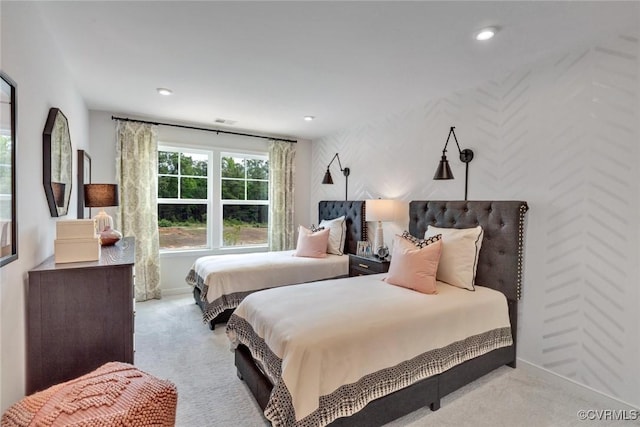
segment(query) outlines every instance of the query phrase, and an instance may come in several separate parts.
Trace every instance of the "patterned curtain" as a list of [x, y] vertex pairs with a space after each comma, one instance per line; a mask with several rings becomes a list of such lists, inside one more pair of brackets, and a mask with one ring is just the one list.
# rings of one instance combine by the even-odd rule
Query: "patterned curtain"
[[135, 297], [137, 302], [161, 297], [160, 285], [159, 240], [157, 221], [157, 139], [156, 126], [135, 122], [118, 121], [116, 130], [117, 140], [117, 153], [116, 172], [120, 195], [120, 204], [115, 218], [124, 236], [134, 236], [136, 241], [135, 280]]
[[295, 231], [294, 224], [294, 181], [295, 169], [294, 165], [295, 155], [295, 144], [281, 141], [271, 141], [269, 147], [269, 180], [270, 184], [269, 193], [270, 206], [269, 213], [269, 235], [270, 249], [274, 251], [293, 249], [295, 245], [294, 236]]

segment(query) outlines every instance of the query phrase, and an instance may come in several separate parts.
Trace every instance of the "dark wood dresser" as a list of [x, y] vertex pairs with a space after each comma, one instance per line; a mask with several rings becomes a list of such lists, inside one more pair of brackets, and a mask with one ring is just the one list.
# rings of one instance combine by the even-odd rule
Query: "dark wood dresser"
[[30, 394], [87, 373], [110, 361], [134, 363], [134, 281], [135, 243], [133, 237], [126, 237], [115, 245], [101, 248], [101, 255], [99, 261], [56, 264], [53, 256], [30, 271], [26, 296], [27, 314], [27, 376], [26, 393]]

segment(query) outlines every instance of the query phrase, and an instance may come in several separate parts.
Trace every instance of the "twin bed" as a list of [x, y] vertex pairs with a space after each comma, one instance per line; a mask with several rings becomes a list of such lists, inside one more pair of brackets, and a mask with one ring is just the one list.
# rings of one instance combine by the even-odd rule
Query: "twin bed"
[[244, 380], [267, 417], [274, 426], [337, 426], [380, 425], [427, 405], [436, 411], [442, 397], [504, 364], [515, 367], [517, 303], [521, 293], [524, 223], [527, 203], [518, 201], [415, 201], [410, 203], [409, 233], [421, 239], [429, 227], [465, 229], [482, 226], [483, 237], [475, 271], [475, 290], [471, 291], [437, 281], [437, 294], [426, 294], [384, 282], [385, 274], [346, 278], [276, 288], [254, 293], [241, 302], [227, 323], [227, 333], [235, 349], [235, 362], [239, 377]]
[[294, 251], [280, 251], [245, 254], [216, 255], [198, 258], [192, 266], [186, 278], [187, 283], [193, 287], [194, 299], [203, 311], [203, 320], [208, 322], [211, 329], [215, 329], [215, 324], [226, 322], [233, 311], [246, 296], [259, 290], [287, 285], [298, 284], [347, 276], [349, 268], [348, 254], [356, 252], [357, 242], [367, 239], [364, 201], [320, 201], [318, 207], [318, 217], [320, 222], [345, 217], [344, 246], [339, 251], [345, 255], [328, 254], [326, 258], [293, 257]]

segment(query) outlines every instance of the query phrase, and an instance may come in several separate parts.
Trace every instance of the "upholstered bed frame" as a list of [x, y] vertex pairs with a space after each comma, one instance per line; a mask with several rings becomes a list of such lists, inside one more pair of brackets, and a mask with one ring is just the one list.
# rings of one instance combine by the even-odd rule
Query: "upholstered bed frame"
[[[367, 230], [365, 218], [365, 201], [320, 201], [318, 205], [318, 214], [319, 222], [324, 219], [332, 219], [345, 215], [346, 233], [344, 252], [345, 254], [356, 253], [357, 243], [359, 241], [367, 240]], [[215, 329], [215, 324], [227, 322], [234, 310], [228, 309], [221, 313], [209, 322], [210, 329]], [[206, 302], [201, 299], [201, 290], [194, 285], [193, 294], [196, 303], [204, 313], [206, 309]]]
[[[409, 211], [410, 218], [409, 230], [413, 236], [423, 237], [428, 225], [451, 228], [468, 228], [482, 225], [484, 234], [476, 275], [476, 284], [489, 287], [501, 291], [507, 298], [514, 345], [494, 350], [482, 356], [467, 361], [438, 375], [427, 378], [408, 387], [370, 402], [364, 409], [349, 417], [336, 419], [330, 426], [364, 426], [381, 425], [428, 405], [433, 410], [439, 409], [441, 398], [504, 364], [515, 367], [516, 360], [517, 303], [521, 295], [523, 259], [524, 220], [528, 207], [526, 202], [520, 201], [412, 201]], [[238, 376], [244, 380], [261, 408], [265, 408], [273, 386], [255, 364], [248, 349], [241, 345], [235, 352], [235, 363], [238, 370]]]

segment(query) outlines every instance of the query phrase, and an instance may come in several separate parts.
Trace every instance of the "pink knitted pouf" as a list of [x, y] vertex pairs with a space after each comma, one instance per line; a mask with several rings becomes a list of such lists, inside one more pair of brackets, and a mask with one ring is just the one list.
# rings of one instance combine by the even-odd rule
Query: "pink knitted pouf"
[[175, 385], [169, 381], [158, 379], [126, 363], [110, 362], [83, 376], [54, 386], [26, 397], [12, 406], [2, 415], [1, 427], [26, 426], [75, 426], [79, 427], [126, 426], [173, 426], [175, 422], [177, 399], [177, 391]]

